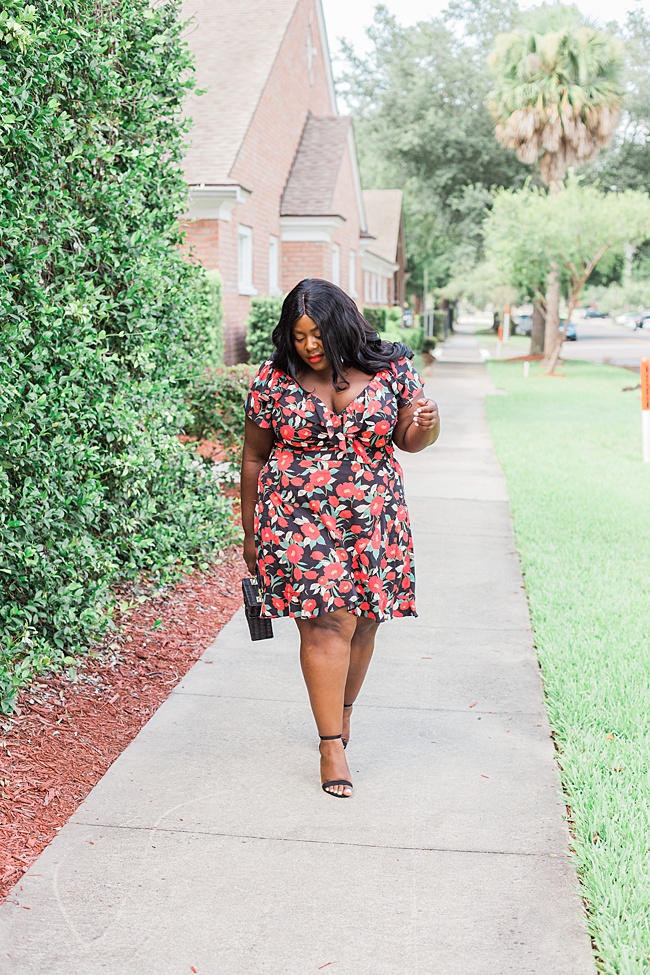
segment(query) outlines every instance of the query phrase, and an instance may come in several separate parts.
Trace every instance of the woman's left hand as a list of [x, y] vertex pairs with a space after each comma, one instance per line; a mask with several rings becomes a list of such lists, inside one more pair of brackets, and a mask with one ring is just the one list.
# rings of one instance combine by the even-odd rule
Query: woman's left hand
[[437, 404], [432, 400], [423, 398], [416, 401], [416, 408], [413, 415], [413, 422], [415, 425], [425, 429], [430, 429], [436, 426], [439, 421], [439, 414]]

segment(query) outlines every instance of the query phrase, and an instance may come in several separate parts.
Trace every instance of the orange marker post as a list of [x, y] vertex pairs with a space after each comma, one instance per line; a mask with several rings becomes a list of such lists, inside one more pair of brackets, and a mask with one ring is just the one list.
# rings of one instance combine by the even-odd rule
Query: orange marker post
[[643, 463], [650, 463], [650, 359], [642, 358], [640, 366], [642, 413], [642, 432], [643, 454]]
[[500, 358], [501, 354], [502, 341], [503, 337], [503, 326], [499, 324], [497, 334], [497, 358]]
[[510, 325], [511, 321], [510, 310], [510, 306], [506, 306], [504, 312], [504, 317], [502, 333], [503, 343], [507, 345], [510, 335]]

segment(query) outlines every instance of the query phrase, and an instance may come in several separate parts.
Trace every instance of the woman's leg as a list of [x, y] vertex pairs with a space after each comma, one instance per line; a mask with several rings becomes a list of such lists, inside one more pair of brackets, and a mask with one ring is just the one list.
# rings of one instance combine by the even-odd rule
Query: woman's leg
[[[351, 641], [350, 661], [344, 694], [344, 704], [353, 704], [357, 698], [366, 675], [373, 654], [376, 635], [379, 623], [366, 617], [358, 617], [354, 634]], [[350, 727], [352, 708], [348, 707], [343, 710], [343, 738], [346, 742], [350, 740]]]
[[[323, 736], [340, 735], [342, 728], [342, 717], [346, 680], [349, 673], [351, 645], [356, 626], [356, 617], [343, 608], [311, 619], [296, 619], [301, 638], [300, 661], [319, 735]], [[322, 781], [337, 779], [350, 779], [350, 772], [346, 761], [341, 739], [320, 742]], [[350, 787], [338, 785], [328, 790], [343, 795], [351, 795]]]

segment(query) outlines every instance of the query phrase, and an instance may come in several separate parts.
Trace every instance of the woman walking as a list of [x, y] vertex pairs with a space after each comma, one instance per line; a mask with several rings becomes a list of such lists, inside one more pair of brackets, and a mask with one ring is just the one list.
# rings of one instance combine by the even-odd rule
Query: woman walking
[[410, 364], [411, 351], [403, 344], [383, 342], [342, 289], [322, 279], [305, 279], [286, 296], [278, 325], [273, 332], [274, 354], [256, 373], [247, 399], [241, 487], [244, 558], [250, 572], [259, 578], [265, 617], [294, 617], [300, 634], [300, 661], [320, 739], [322, 789], [335, 797], [350, 797], [352, 784], [344, 750], [350, 739], [351, 710], [363, 683], [372, 656], [377, 628], [384, 619], [416, 615], [412, 542], [400, 468], [393, 445], [410, 452], [420, 451], [438, 439], [439, 423], [437, 405], [424, 396], [421, 380]]

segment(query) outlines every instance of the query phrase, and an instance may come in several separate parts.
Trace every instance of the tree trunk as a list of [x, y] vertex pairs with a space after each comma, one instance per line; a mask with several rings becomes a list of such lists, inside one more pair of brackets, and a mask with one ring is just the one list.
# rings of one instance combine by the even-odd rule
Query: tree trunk
[[[546, 309], [544, 344], [544, 353], [546, 360], [550, 358], [560, 341], [559, 324], [560, 283], [559, 276], [559, 268], [556, 263], [552, 263], [547, 282]], [[549, 189], [551, 197], [556, 197], [561, 191], [560, 181], [554, 180], [550, 184]]]
[[547, 375], [552, 375], [557, 365], [565, 339], [571, 317], [577, 305], [579, 294], [579, 290], [571, 294], [568, 307], [565, 328], [562, 333], [558, 331], [556, 344], [552, 350], [550, 355], [548, 364]]
[[547, 359], [551, 356], [560, 339], [559, 326], [560, 283], [558, 266], [554, 263], [551, 267], [548, 279], [546, 299], [546, 314], [544, 336], [544, 354]]
[[545, 315], [543, 309], [538, 304], [534, 304], [533, 309], [531, 337], [530, 355], [541, 355], [544, 353], [545, 323]]

